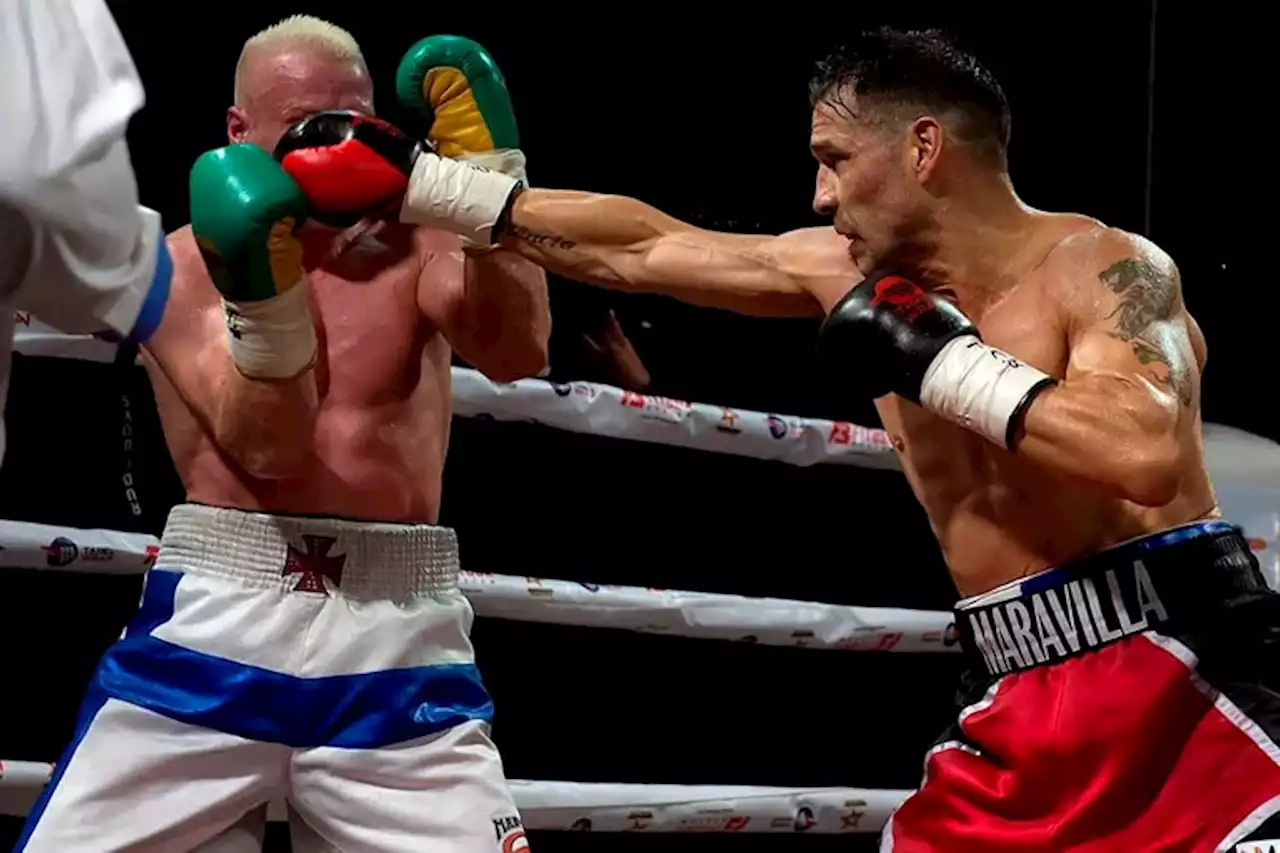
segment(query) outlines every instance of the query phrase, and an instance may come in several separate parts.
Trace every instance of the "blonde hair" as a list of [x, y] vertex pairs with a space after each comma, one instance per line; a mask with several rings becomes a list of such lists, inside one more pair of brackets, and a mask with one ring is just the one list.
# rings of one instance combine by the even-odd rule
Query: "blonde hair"
[[234, 104], [244, 106], [245, 91], [244, 84], [250, 54], [293, 48], [310, 48], [339, 61], [364, 63], [362, 52], [357, 42], [350, 32], [330, 22], [308, 15], [299, 14], [290, 16], [264, 29], [248, 39], [243, 46], [236, 68], [234, 91]]

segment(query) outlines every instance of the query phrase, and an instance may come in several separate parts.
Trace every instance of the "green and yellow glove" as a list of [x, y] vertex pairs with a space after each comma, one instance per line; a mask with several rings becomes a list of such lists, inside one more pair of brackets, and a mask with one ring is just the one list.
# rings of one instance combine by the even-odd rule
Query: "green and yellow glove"
[[296, 183], [265, 150], [249, 144], [235, 144], [201, 154], [190, 172], [190, 212], [193, 233], [213, 283], [222, 296], [231, 356], [238, 370], [254, 379], [285, 379], [302, 373], [314, 363], [318, 344], [310, 312], [301, 245], [296, 234], [308, 217], [308, 204]]
[[502, 172], [527, 185], [524, 154], [520, 151], [515, 117], [504, 79], [491, 55], [476, 42], [460, 36], [438, 35], [424, 38], [411, 47], [400, 62], [396, 75], [396, 94], [401, 105], [424, 123], [427, 139], [439, 155], [472, 162], [494, 171]]

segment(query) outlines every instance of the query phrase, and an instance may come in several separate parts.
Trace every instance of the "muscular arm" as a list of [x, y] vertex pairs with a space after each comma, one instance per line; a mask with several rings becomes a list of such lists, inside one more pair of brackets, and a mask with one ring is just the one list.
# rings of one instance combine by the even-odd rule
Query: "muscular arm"
[[168, 239], [175, 260], [171, 300], [160, 326], [145, 347], [147, 366], [169, 382], [222, 453], [251, 477], [259, 479], [284, 479], [294, 475], [310, 458], [318, 400], [315, 371], [311, 369], [289, 380], [254, 380], [246, 377], [235, 368], [226, 345], [226, 327], [219, 300], [189, 233], [182, 231]]
[[547, 364], [551, 323], [545, 271], [508, 251], [495, 251], [479, 255], [464, 255], [455, 237], [443, 232], [418, 228], [415, 238], [424, 260], [418, 287], [418, 305], [423, 314], [433, 321], [459, 356], [495, 381], [506, 382], [537, 375]]
[[813, 294], [837, 289], [841, 294], [861, 278], [847, 254], [847, 243], [830, 228], [809, 229], [780, 236], [728, 234], [699, 229], [632, 198], [580, 192], [532, 189], [521, 192], [511, 207], [501, 244], [553, 272], [608, 288], [667, 295], [689, 303], [760, 316], [821, 316], [824, 308]]
[[1182, 302], [1179, 275], [1172, 261], [1153, 244], [1114, 231], [1103, 239], [1089, 272], [1075, 281], [1068, 311], [1069, 361], [1064, 381], [1039, 395], [1027, 411], [1017, 452], [1063, 472], [1094, 483], [1117, 496], [1148, 506], [1161, 506], [1176, 497], [1187, 454], [1195, 451], [1191, 436], [1198, 415], [1199, 357], [1192, 340], [1198, 333]]

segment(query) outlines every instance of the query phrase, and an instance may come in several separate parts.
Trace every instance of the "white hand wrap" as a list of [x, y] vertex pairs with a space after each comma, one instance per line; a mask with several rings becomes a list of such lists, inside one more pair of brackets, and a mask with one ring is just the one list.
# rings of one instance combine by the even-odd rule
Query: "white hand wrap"
[[527, 164], [526, 157], [520, 149], [496, 149], [490, 151], [465, 154], [457, 158], [482, 167], [491, 171], [499, 172], [517, 179], [522, 186], [529, 186], [527, 174]]
[[931, 363], [923, 380], [920, 399], [923, 407], [1006, 448], [1010, 447], [1012, 428], [1038, 392], [1056, 382], [1050, 376], [1017, 360], [1008, 354], [982, 343], [976, 336], [964, 335], [949, 341]]
[[317, 352], [317, 339], [308, 301], [307, 281], [303, 281], [283, 293], [266, 300], [234, 303], [223, 300], [223, 306], [227, 324], [229, 349], [235, 365], [244, 376], [256, 379], [287, 379], [301, 374], [314, 364]]
[[[526, 167], [526, 157], [520, 149], [496, 149], [490, 151], [465, 154], [458, 158], [490, 170], [504, 174], [516, 179], [524, 188], [529, 186]], [[502, 248], [493, 244], [479, 244], [463, 236], [460, 241], [466, 251], [472, 254], [484, 254]]]
[[503, 173], [490, 170], [466, 161], [445, 158], [424, 150], [417, 157], [400, 214], [400, 220], [405, 223], [430, 227], [452, 232], [472, 243], [487, 245], [492, 244], [492, 228], [502, 213], [510, 196], [519, 183], [517, 179]]

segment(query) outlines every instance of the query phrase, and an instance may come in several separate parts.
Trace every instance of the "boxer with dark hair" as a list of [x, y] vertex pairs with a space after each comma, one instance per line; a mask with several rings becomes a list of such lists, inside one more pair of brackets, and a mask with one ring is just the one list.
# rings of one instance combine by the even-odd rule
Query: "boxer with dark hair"
[[864, 34], [822, 64], [812, 86], [811, 148], [818, 164], [814, 209], [833, 217], [835, 229], [808, 229], [776, 237], [716, 233], [692, 227], [631, 198], [525, 188], [507, 180], [505, 200], [487, 222], [458, 212], [450, 168], [418, 162], [406, 209], [472, 236], [492, 231], [498, 244], [561, 274], [614, 289], [672, 295], [687, 302], [761, 316], [825, 317], [818, 344], [825, 360], [852, 395], [873, 397], [912, 487], [927, 512], [962, 599], [956, 616], [972, 665], [957, 722], [928, 754], [924, 786], [893, 815], [881, 849], [899, 851], [1250, 851], [1246, 840], [1280, 839], [1280, 608], [1238, 528], [1220, 520], [1201, 450], [1200, 385], [1206, 343], [1184, 303], [1177, 267], [1154, 243], [1087, 217], [1034, 210], [1018, 198], [1006, 169], [1009, 107], [993, 75], [939, 33], [880, 30]]
[[[453, 234], [384, 222], [367, 227], [309, 200], [272, 154], [285, 131], [300, 118], [330, 109], [375, 128], [372, 85], [354, 38], [332, 24], [299, 15], [247, 41], [236, 72], [236, 104], [228, 111], [228, 145], [200, 156], [191, 171], [191, 224], [169, 237], [175, 262], [171, 305], [145, 352], [166, 437], [189, 500], [172, 510], [138, 615], [95, 672], [73, 739], [28, 823], [19, 851], [89, 852], [259, 849], [266, 802], [288, 799], [296, 850], [477, 852], [528, 848], [488, 726], [494, 711], [468, 641], [472, 610], [457, 588], [458, 552], [454, 531], [436, 526], [451, 413], [451, 351], [502, 382], [536, 374], [545, 366], [549, 320], [544, 272], [511, 252], [465, 248]], [[410, 48], [398, 92], [406, 107], [430, 115], [428, 138], [435, 147], [524, 175], [509, 98], [493, 59], [474, 42], [432, 36]], [[318, 187], [347, 200], [406, 181], [352, 146]]]

